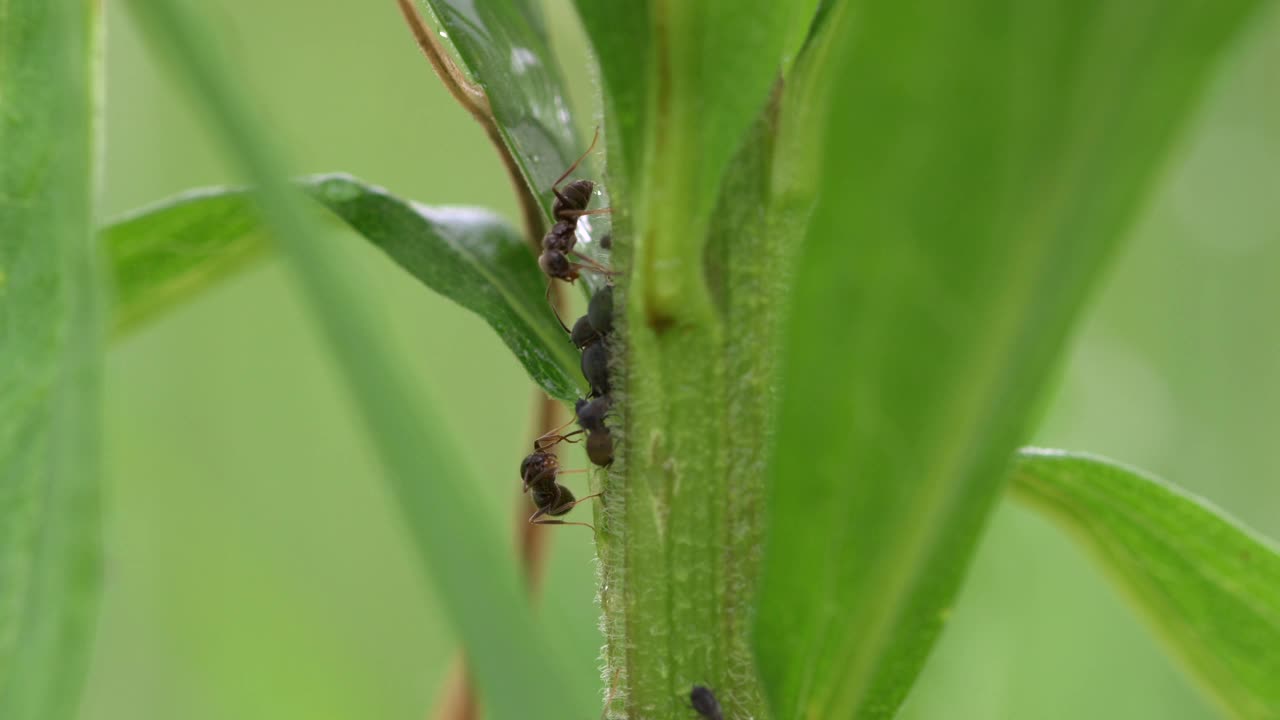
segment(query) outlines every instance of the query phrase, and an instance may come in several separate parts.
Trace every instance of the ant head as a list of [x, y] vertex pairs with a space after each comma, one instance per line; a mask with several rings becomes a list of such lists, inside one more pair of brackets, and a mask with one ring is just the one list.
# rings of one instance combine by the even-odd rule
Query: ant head
[[539, 267], [550, 277], [572, 282], [577, 279], [578, 273], [563, 252], [552, 249], [546, 249], [539, 257]]
[[520, 469], [520, 476], [526, 487], [540, 484], [540, 480], [546, 477], [554, 478], [554, 474], [558, 467], [558, 461], [555, 455], [544, 451], [538, 450], [523, 459]]
[[601, 335], [605, 335], [612, 331], [613, 313], [613, 289], [612, 285], [607, 285], [595, 293], [589, 301], [587, 317], [592, 328]]
[[575, 323], [570, 333], [572, 342], [577, 348], [581, 349], [594, 342], [600, 337], [589, 321], [588, 316], [581, 316]]

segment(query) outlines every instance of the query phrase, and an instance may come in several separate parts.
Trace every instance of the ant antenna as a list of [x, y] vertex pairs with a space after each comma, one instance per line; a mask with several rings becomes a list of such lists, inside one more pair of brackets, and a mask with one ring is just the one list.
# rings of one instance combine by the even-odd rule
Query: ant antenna
[[576, 160], [569, 167], [552, 185], [552, 192], [558, 195], [557, 189], [560, 183], [566, 179], [580, 163], [584, 159], [588, 156], [596, 143], [599, 135], [599, 126], [596, 126], [592, 141], [585, 152]]
[[549, 306], [552, 310], [558, 322], [567, 333], [572, 334], [571, 330], [563, 321], [555, 305], [552, 301], [550, 296], [552, 285], [552, 278], [549, 278], [545, 294], [545, 298]]

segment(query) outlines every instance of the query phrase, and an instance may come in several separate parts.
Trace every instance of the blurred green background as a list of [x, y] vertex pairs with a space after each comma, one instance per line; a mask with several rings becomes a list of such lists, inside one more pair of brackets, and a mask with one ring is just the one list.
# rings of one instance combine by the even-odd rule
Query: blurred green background
[[[108, 550], [105, 601], [83, 715], [87, 720], [348, 718], [402, 720], [427, 718], [452, 661], [456, 645], [417, 569], [361, 428], [279, 261], [267, 260], [112, 347], [108, 362]], [[1271, 537], [1280, 537], [1280, 458], [1272, 449], [1280, 426], [1280, 204], [1280, 101], [1273, 74], [1280, 65], [1280, 10], [1273, 5], [1236, 48], [1086, 315], [1036, 440], [1040, 444], [1103, 453], [1162, 475], [1210, 499]], [[508, 180], [478, 126], [443, 91], [405, 29], [393, 2], [305, 3], [295, 0], [223, 0], [204, 9], [243, 81], [260, 101], [261, 119], [299, 162], [297, 172], [346, 171], [426, 203], [485, 205], [517, 218]], [[945, 635], [902, 714], [908, 718], [1204, 718], [1216, 716], [1081, 552], [1042, 519], [1007, 503], [998, 509]], [[412, 358], [472, 465], [476, 494], [504, 521], [512, 515], [517, 466], [530, 440], [534, 386], [484, 323], [430, 293], [353, 238], [347, 262], [382, 309], [387, 331]], [[189, 187], [235, 181], [180, 87], [145, 52], [136, 29], [117, 3], [108, 3], [105, 218]], [[555, 536], [542, 618], [569, 639], [582, 674], [598, 674], [594, 563], [587, 532], [561, 527]], [[546, 6], [586, 138], [593, 92], [580, 31], [566, 1]]]

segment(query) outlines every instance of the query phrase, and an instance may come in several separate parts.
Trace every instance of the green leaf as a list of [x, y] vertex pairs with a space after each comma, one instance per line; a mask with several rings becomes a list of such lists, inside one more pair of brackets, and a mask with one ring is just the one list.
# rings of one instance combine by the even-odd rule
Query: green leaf
[[184, 0], [134, 0], [129, 5], [160, 52], [160, 63], [181, 72], [183, 84], [197, 94], [206, 117], [225, 143], [230, 155], [254, 184], [264, 220], [295, 269], [299, 285], [343, 375], [352, 388], [356, 408], [369, 427], [374, 445], [426, 572], [448, 618], [464, 646], [487, 708], [497, 718], [593, 717], [593, 699], [570, 676], [557, 633], [537, 622], [526, 601], [506, 532], [478, 504], [472, 489], [476, 483], [450, 439], [446, 420], [430, 410], [413, 369], [391, 351], [373, 311], [326, 242], [324, 229], [280, 169], [288, 165], [253, 126], [254, 108], [223, 65], [205, 19], [198, 17]]
[[99, 293], [91, 242], [97, 131], [93, 106], [100, 88], [100, 19], [98, 3], [10, 0], [0, 10], [0, 716], [8, 720], [55, 720], [74, 717], [87, 667], [100, 590], [100, 542], [98, 444], [101, 337], [96, 308]]
[[528, 0], [506, 0], [502, 2], [476, 2], [472, 0], [417, 0], [417, 5], [427, 10], [441, 31], [439, 41], [454, 50], [464, 72], [482, 89], [503, 141], [510, 150], [531, 193], [542, 199], [543, 218], [550, 218], [551, 185], [584, 150], [575, 138], [564, 80], [551, 50], [539, 4]]
[[[571, 402], [584, 393], [577, 353], [545, 300], [545, 280], [528, 248], [515, 230], [493, 213], [471, 208], [426, 207], [396, 197], [384, 190], [346, 175], [322, 175], [301, 179], [300, 184], [310, 195], [426, 286], [480, 315], [490, 324], [542, 388], [556, 398]], [[116, 331], [125, 331], [257, 256], [268, 245], [261, 218], [247, 189], [211, 188], [191, 192], [142, 210], [108, 226], [103, 232], [117, 287]]]
[[775, 718], [891, 717], [907, 693], [946, 619], [1011, 454], [1025, 437], [1049, 374], [1086, 292], [1134, 216], [1176, 132], [1189, 115], [1216, 59], [1257, 3], [1075, 0], [1028, 4], [1005, 0], [834, 4], [820, 31], [838, 43], [820, 72], [831, 109], [825, 126], [812, 129], [825, 142], [821, 200], [797, 265], [785, 350], [778, 444], [769, 493], [770, 532], [757, 625], [757, 650]]
[[1280, 718], [1280, 564], [1276, 544], [1259, 536], [1211, 504], [1153, 477], [1102, 458], [1032, 448], [1017, 454], [1010, 485], [1014, 496], [1056, 520], [1092, 551], [1180, 660], [1235, 716], [1246, 718]]

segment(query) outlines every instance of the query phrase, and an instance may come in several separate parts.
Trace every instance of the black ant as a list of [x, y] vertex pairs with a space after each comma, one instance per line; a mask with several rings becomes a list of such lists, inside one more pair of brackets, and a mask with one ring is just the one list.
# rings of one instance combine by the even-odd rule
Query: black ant
[[554, 482], [557, 475], [581, 472], [560, 470], [558, 457], [552, 450], [561, 442], [577, 442], [576, 437], [585, 433], [584, 429], [565, 434], [560, 433], [572, 420], [563, 425], [545, 433], [533, 442], [533, 452], [524, 458], [520, 467], [520, 475], [524, 485], [524, 491], [527, 492], [531, 486], [549, 481]]
[[586, 430], [579, 430], [564, 435], [560, 432], [566, 426], [562, 426], [546, 433], [534, 441], [534, 451], [522, 461], [520, 470], [525, 492], [531, 492], [531, 498], [536, 508], [528, 521], [532, 524], [561, 525], [579, 525], [593, 528], [590, 524], [547, 519], [542, 516], [558, 517], [566, 514], [578, 504], [592, 498], [600, 497], [603, 493], [596, 493], [577, 500], [569, 489], [556, 482], [559, 475], [585, 471], [579, 470], [561, 470], [556, 456], [551, 450], [562, 441], [577, 442], [572, 439]]
[[691, 707], [700, 715], [708, 720], [723, 720], [723, 711], [711, 690], [704, 686], [694, 685], [690, 694]]
[[[542, 240], [543, 251], [538, 260], [540, 268], [550, 277], [573, 283], [579, 276], [580, 270], [587, 269], [606, 275], [612, 274], [609, 269], [590, 259], [573, 252], [576, 242], [577, 221], [581, 216], [610, 213], [610, 208], [587, 210], [595, 185], [591, 180], [577, 180], [570, 183], [561, 190], [560, 185], [592, 150], [598, 140], [599, 132], [598, 127], [592, 141], [585, 152], [554, 182], [551, 189], [556, 198], [553, 204], [552, 215], [556, 222]], [[569, 260], [572, 253], [576, 261]]]

